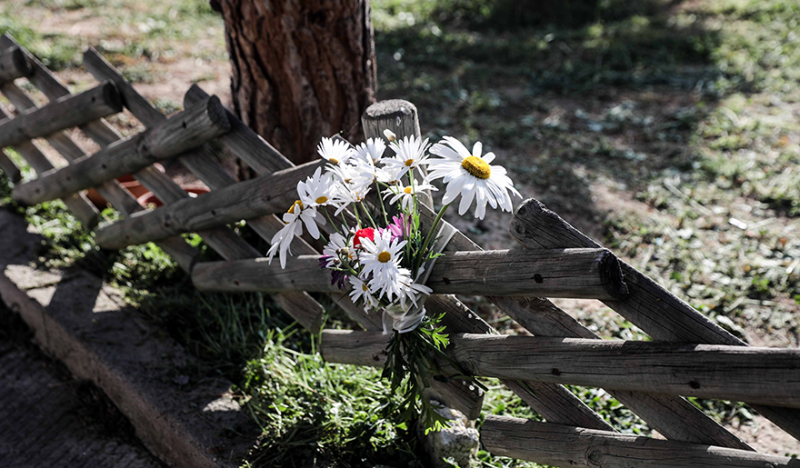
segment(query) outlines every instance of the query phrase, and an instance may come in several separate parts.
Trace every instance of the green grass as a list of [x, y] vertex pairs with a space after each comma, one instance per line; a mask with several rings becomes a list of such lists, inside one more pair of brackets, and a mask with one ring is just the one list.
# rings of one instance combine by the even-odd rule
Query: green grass
[[[614, 251], [737, 336], [776, 346], [796, 346], [800, 305], [800, 185], [797, 111], [800, 104], [800, 6], [792, 0], [709, 0], [698, 2], [644, 2], [600, 1], [591, 13], [562, 18], [551, 14], [508, 16], [508, 3], [461, 0], [376, 0], [372, 2], [379, 76], [379, 99], [404, 98], [417, 104], [424, 134], [434, 139], [447, 134], [471, 141], [480, 140], [499, 157], [526, 196], [534, 196], [583, 229], [588, 229]], [[200, 373], [213, 371], [236, 381], [243, 402], [265, 431], [249, 462], [254, 466], [303, 466], [322, 460], [334, 466], [414, 466], [416, 448], [406, 429], [376, 415], [380, 404], [390, 397], [376, 370], [324, 364], [315, 352], [314, 338], [298, 328], [264, 295], [201, 294], [158, 247], [147, 245], [113, 253], [101, 251], [58, 201], [22, 211], [50, 242], [40, 261], [53, 266], [83, 265], [124, 288], [131, 299], [202, 359]], [[201, 1], [158, 1], [30, 0], [27, 9], [104, 17], [101, 36], [88, 39], [137, 83], [159, 82], [175, 60], [197, 58], [219, 64], [226, 59], [220, 19]], [[71, 35], [34, 31], [37, 24], [0, 2], [0, 30], [8, 30], [53, 68], [76, 68], [81, 41]], [[648, 436], [650, 428], [602, 390], [570, 388], [617, 429]], [[647, 339], [641, 331], [609, 310], [576, 311], [580, 321], [606, 338]], [[484, 414], [540, 417], [497, 382], [488, 378]], [[691, 399], [720, 422], [749, 422], [755, 413], [743, 404]], [[484, 300], [465, 299], [502, 332], [513, 333], [516, 327]], [[496, 226], [478, 222], [468, 225], [469, 234], [479, 243], [496, 239]], [[481, 466], [535, 466], [479, 453]], [[598, 200], [599, 187], [617, 197], [611, 211]], [[161, 99], [156, 106], [169, 113], [180, 108], [173, 100]], [[0, 199], [8, 199], [8, 181], [0, 178]], [[350, 327], [349, 322], [331, 320], [330, 327]], [[192, 47], [203, 39], [214, 46]], [[128, 25], [135, 31], [127, 35], [120, 32]]]

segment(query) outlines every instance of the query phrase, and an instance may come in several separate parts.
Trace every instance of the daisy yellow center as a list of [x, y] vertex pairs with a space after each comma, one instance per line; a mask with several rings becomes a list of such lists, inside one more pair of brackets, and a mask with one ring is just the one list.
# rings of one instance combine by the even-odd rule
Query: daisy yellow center
[[362, 285], [362, 289], [365, 293], [367, 290], [367, 285], [365, 284]]
[[391, 255], [388, 251], [383, 251], [378, 255], [377, 259], [382, 263], [386, 263], [390, 261], [391, 259]]
[[409, 194], [413, 193], [412, 192], [412, 188], [411, 187], [408, 187], [404, 188], [404, 193]]
[[338, 165], [339, 162], [338, 159], [334, 158], [329, 158], [329, 160], [328, 160], [331, 164]]
[[407, 159], [404, 164], [405, 164], [406, 167], [410, 167], [414, 162], [416, 160], [412, 159]]
[[488, 179], [491, 174], [491, 169], [489, 165], [484, 161], [480, 158], [475, 156], [469, 156], [463, 160], [462, 165], [463, 168], [472, 175], [480, 179]]
[[305, 208], [301, 200], [296, 200], [292, 206], [291, 206], [287, 212], [291, 214], [295, 214], [295, 209], [296, 207], [300, 209], [301, 211]]
[[318, 204], [323, 204], [327, 202], [328, 200], [329, 199], [325, 196], [320, 196], [314, 201]]

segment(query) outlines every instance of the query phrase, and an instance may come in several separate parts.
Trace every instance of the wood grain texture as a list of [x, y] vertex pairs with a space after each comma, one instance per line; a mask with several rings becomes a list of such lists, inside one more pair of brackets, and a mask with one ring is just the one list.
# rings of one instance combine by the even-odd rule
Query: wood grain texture
[[[427, 284], [435, 294], [469, 293], [474, 295], [497, 294], [508, 294], [513, 295], [536, 294], [553, 297], [608, 297], [607, 284], [596, 266], [609, 258], [605, 249], [556, 249], [547, 251], [509, 251], [455, 252], [439, 259]], [[319, 268], [318, 255], [306, 256], [301, 255], [294, 258], [283, 268], [276, 262], [271, 264], [264, 258], [244, 260], [233, 262], [208, 262], [198, 265], [193, 273], [193, 281], [197, 289], [215, 291], [254, 291], [271, 292], [293, 290], [317, 292], [337, 292], [337, 286], [331, 284], [329, 272]], [[501, 265], [515, 264], [515, 268], [504, 270]], [[538, 281], [539, 276], [553, 280]], [[460, 274], [466, 271], [472, 274]]]
[[[690, 442], [704, 443], [743, 449], [751, 448], [706, 415], [696, 407], [681, 397], [612, 390], [611, 394], [667, 438]], [[532, 333], [537, 335], [591, 338], [597, 337], [568, 314], [544, 298], [513, 296], [486, 296], [490, 301]], [[548, 421], [587, 427], [594, 427], [584, 423], [575, 423], [570, 420], [584, 418], [587, 410], [582, 403], [578, 404], [569, 402], [570, 393], [566, 390], [561, 400], [541, 398], [542, 392], [533, 395], [539, 401], [532, 401], [532, 406], [541, 414], [549, 413]], [[481, 249], [462, 233], [457, 233], [448, 246], [446, 252]], [[436, 214], [424, 207], [420, 211], [423, 224], [432, 222]], [[462, 314], [448, 315], [444, 319], [472, 323]], [[459, 324], [451, 329], [462, 330]], [[790, 412], [795, 410], [783, 409]], [[540, 383], [545, 386], [550, 384]]]
[[[29, 61], [34, 71], [28, 78], [31, 83], [45, 94], [48, 99], [53, 100], [70, 94], [68, 88], [34, 57], [26, 52]], [[128, 214], [143, 209], [132, 195], [115, 181], [111, 181], [97, 188], [101, 195], [123, 214]], [[188, 244], [184, 239], [177, 237], [163, 240], [157, 244], [168, 254], [172, 256], [184, 271], [189, 272], [200, 254], [198, 250]], [[85, 133], [102, 147], [122, 138], [108, 123], [101, 119], [81, 126]], [[68, 137], [59, 131], [46, 137], [48, 142], [69, 161], [85, 156], [83, 150]], [[2, 91], [17, 108], [26, 109], [35, 107], [33, 101], [21, 90], [10, 81], [2, 85]], [[92, 204], [85, 198], [85, 194], [69, 196], [65, 201], [70, 208], [70, 201], [74, 198], [82, 198], [82, 209], [96, 210]], [[4, 47], [19, 46], [9, 34], [3, 34], [0, 38], [0, 46]], [[167, 176], [159, 172], [155, 175], [140, 175], [140, 179], [162, 177], [172, 182]], [[100, 215], [96, 215], [94, 223], [83, 223], [88, 226], [95, 225]], [[42, 154], [42, 158], [51, 167], [49, 162]], [[162, 198], [166, 194], [157, 194]]]
[[[790, 407], [800, 406], [800, 380], [792, 376], [800, 366], [800, 349], [751, 348], [720, 345], [695, 345], [666, 343], [475, 334], [455, 334], [450, 336], [451, 344], [447, 349], [447, 354], [471, 375], [512, 380], [555, 383], [612, 389], [686, 395], [704, 398], [759, 401]], [[383, 365], [388, 337], [378, 332], [346, 332], [325, 330], [320, 350], [327, 361], [340, 363], [373, 366]]]
[[[614, 430], [611, 426], [570, 391], [561, 385], [538, 382], [529, 382], [501, 379], [502, 383], [515, 393], [527, 404], [548, 421], [604, 430]], [[496, 335], [497, 333], [493, 328], [454, 296], [450, 295], [434, 295], [429, 296], [426, 306], [431, 313], [439, 314], [444, 313], [442, 324], [446, 326], [447, 333], [455, 333], [464, 332]]]
[[342, 0], [334, 3], [317, 0], [278, 0], [270, 2], [267, 9], [261, 0], [223, 0], [217, 2], [225, 23], [226, 39], [232, 67], [231, 89], [234, 112], [246, 124], [267, 140], [295, 163], [302, 163], [316, 159], [316, 148], [321, 135], [343, 134], [351, 141], [361, 140], [360, 115], [374, 100], [377, 80], [369, 1], [365, 0]]
[[181, 233], [191, 232], [225, 225], [242, 220], [249, 220], [272, 214], [285, 212], [297, 198], [296, 189], [297, 182], [311, 175], [323, 163], [319, 162], [312, 162], [277, 172], [268, 177], [261, 177], [225, 187], [195, 198], [188, 198], [152, 211], [105, 226], [97, 231], [97, 243], [105, 248], [117, 248], [159, 239]]
[[563, 467], [608, 468], [628, 468], [637, 467], [660, 468], [693, 468], [708, 467], [755, 468], [800, 467], [800, 460], [729, 448], [656, 439], [632, 435], [609, 432], [508, 417], [488, 415], [481, 428], [481, 442], [491, 454], [536, 462], [540, 464]]
[[27, 76], [32, 72], [32, 68], [23, 50], [18, 46], [13, 46], [0, 52], [0, 83], [8, 81], [12, 81], [17, 78]]
[[693, 396], [705, 398], [752, 401], [797, 408], [800, 404], [800, 349], [755, 348], [719, 345], [701, 345], [652, 342], [533, 337], [525, 336], [494, 336], [463, 334], [451, 336], [452, 349], [448, 349], [449, 354], [467, 370], [476, 375], [510, 379], [530, 380], [613, 389]]
[[[607, 305], [641, 328], [655, 339], [659, 340], [738, 345], [743, 345], [742, 341], [736, 338], [690, 306], [626, 263], [621, 262], [626, 281], [630, 288], [630, 295], [623, 301], [612, 302]], [[536, 200], [530, 199], [521, 204], [515, 212], [511, 227], [511, 234], [519, 243], [531, 249], [544, 248], [596, 248], [601, 246], [580, 232]]]
[[[394, 133], [399, 140], [405, 137], [421, 137], [418, 111], [414, 104], [406, 100], [395, 99], [376, 102], [369, 106], [362, 115], [361, 120], [366, 138], [381, 139], [388, 143], [383, 132], [388, 129]], [[426, 190], [420, 200], [429, 207], [433, 207], [433, 201], [430, 189]], [[426, 166], [421, 166], [417, 169], [427, 176]], [[389, 148], [387, 152], [391, 154], [394, 152]]]
[[[119, 88], [126, 104], [133, 114], [148, 126], [156, 126], [166, 118], [146, 99], [135, 90], [132, 85], [95, 51], [91, 49], [84, 52], [84, 65], [99, 79], [107, 79], [115, 83]], [[213, 190], [218, 190], [234, 184], [233, 178], [228, 175], [215, 158], [211, 145], [206, 144], [180, 154], [178, 158], [183, 165]], [[313, 333], [318, 332], [321, 325], [324, 309], [321, 304], [305, 292], [286, 292], [274, 295], [274, 300], [301, 325]], [[227, 254], [236, 258], [246, 258], [257, 256], [257, 252], [252, 251], [246, 243], [232, 232], [225, 229], [215, 248], [225, 245], [234, 246], [235, 250]], [[270, 218], [263, 218], [252, 220], [250, 226], [267, 240], [271, 240], [272, 235], [284, 225], [274, 216]], [[307, 254], [316, 253], [303, 241], [297, 243], [296, 247]], [[207, 100], [210, 96], [204, 93], [202, 97], [186, 104], [187, 108]], [[239, 131], [232, 121], [230, 112], [225, 114], [231, 124], [231, 131]], [[243, 248], [235, 248], [238, 243]]]
[[102, 149], [93, 155], [77, 160], [72, 164], [61, 169], [44, 174], [39, 178], [16, 187], [12, 194], [13, 198], [23, 204], [30, 205], [57, 198], [98, 185], [123, 175], [143, 170], [155, 162], [171, 157], [229, 130], [229, 126], [218, 98], [213, 97], [195, 107], [179, 112], [157, 126], [124, 140], [119, 141]]
[[[138, 203], [136, 199], [115, 180], [96, 187], [97, 191], [119, 211], [126, 215], [143, 209]], [[70, 163], [75, 161], [87, 155], [82, 148], [63, 132], [56, 132], [45, 137], [46, 141]], [[7, 83], [0, 87], [5, 95], [16, 108], [25, 110], [35, 108], [36, 104], [27, 94], [13, 83]], [[91, 128], [87, 128], [87, 134], [102, 146], [107, 146], [107, 142], [96, 137]], [[53, 168], [48, 160], [41, 170], [37, 168], [37, 173], [41, 174]], [[103, 135], [109, 133], [104, 131]], [[35, 146], [37, 142], [32, 142]]]
[[[228, 117], [231, 124], [231, 131], [219, 137], [219, 141], [234, 155], [242, 160], [257, 174], [262, 176], [293, 167], [293, 163], [268, 142], [230, 112], [228, 112]], [[184, 96], [184, 105], [188, 107], [205, 98], [209, 95], [197, 85], [193, 84]]]
[[[745, 345], [742, 341], [721, 328], [687, 304], [625, 262], [620, 263], [631, 294], [623, 301], [604, 301], [608, 306], [641, 328], [657, 340], [712, 344]], [[511, 234], [519, 243], [532, 248], [601, 247], [598, 243], [576, 229], [535, 199], [530, 199], [520, 205], [515, 212], [511, 227]], [[794, 437], [800, 439], [800, 411], [796, 409], [774, 408], [763, 405], [754, 405], [758, 411]]]
[[79, 126], [100, 118], [120, 112], [122, 108], [121, 102], [115, 86], [111, 83], [104, 83], [96, 87], [79, 94], [63, 97], [40, 108], [27, 111], [20, 114], [15, 118], [0, 124], [0, 147], [12, 146], [16, 144], [69, 128]]
[[[99, 212], [96, 208], [86, 197], [85, 193], [81, 192], [63, 198], [63, 201], [69, 210], [87, 229], [91, 229], [99, 223], [100, 216]], [[14, 146], [14, 148], [20, 155], [34, 170], [38, 175], [54, 168], [41, 149], [35, 141], [25, 141]], [[8, 82], [0, 86], [0, 89], [4, 95], [11, 100], [7, 89], [16, 87], [12, 82]], [[0, 105], [0, 119], [6, 119], [11, 117], [9, 113]], [[13, 162], [7, 161], [13, 165]]]
[[627, 292], [616, 257], [607, 250], [562, 249], [544, 252], [525, 249], [498, 251], [466, 251], [452, 252], [438, 259], [426, 284], [437, 292], [444, 294], [490, 294], [499, 296], [532, 295], [544, 297], [593, 298], [623, 297]]

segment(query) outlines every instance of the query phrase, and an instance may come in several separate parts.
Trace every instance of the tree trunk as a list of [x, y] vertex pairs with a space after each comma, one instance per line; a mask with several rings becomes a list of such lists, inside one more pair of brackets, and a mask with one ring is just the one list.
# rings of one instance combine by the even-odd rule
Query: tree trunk
[[339, 133], [353, 142], [364, 140], [359, 117], [374, 100], [377, 79], [369, 0], [212, 0], [212, 6], [222, 13], [225, 23], [227, 44], [232, 66], [232, 97], [234, 109], [241, 119], [296, 164], [316, 158], [316, 147], [321, 137]]

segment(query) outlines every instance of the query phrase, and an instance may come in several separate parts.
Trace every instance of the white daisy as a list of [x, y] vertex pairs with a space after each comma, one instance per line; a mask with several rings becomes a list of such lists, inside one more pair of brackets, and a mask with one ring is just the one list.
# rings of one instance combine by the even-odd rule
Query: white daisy
[[323, 137], [320, 142], [317, 149], [320, 156], [334, 166], [345, 162], [352, 157], [353, 153], [349, 143], [342, 140]]
[[437, 188], [425, 181], [421, 184], [414, 178], [414, 183], [405, 187], [402, 183], [392, 186], [391, 186], [383, 191], [385, 200], [390, 198], [389, 202], [392, 206], [400, 200], [402, 208], [407, 211], [411, 210], [413, 208], [414, 198], [417, 194], [426, 190], [438, 190]]
[[388, 129], [384, 129], [383, 133], [385, 137], [390, 143], [395, 141], [396, 139], [396, 134], [390, 130]]
[[401, 276], [397, 279], [403, 285], [398, 294], [402, 308], [407, 311], [411, 310], [411, 306], [417, 307], [417, 302], [419, 295], [431, 295], [432, 289], [422, 284], [417, 283], [412, 280], [409, 269], [401, 269]]
[[401, 140], [397, 140], [391, 143], [390, 146], [396, 154], [392, 157], [383, 159], [384, 164], [387, 168], [399, 168], [401, 176], [410, 170], [419, 167], [419, 165], [424, 163], [428, 156], [426, 152], [429, 146], [428, 139], [423, 140], [419, 137], [407, 136]]
[[321, 168], [317, 168], [313, 175], [305, 180], [297, 183], [297, 192], [304, 207], [311, 207], [332, 205], [339, 190], [337, 186], [339, 181], [333, 175], [328, 173], [322, 174]]
[[388, 185], [393, 185], [400, 184], [402, 177], [407, 171], [405, 167], [395, 166], [388, 166], [384, 165], [384, 167], [378, 169], [375, 173], [377, 180], [382, 183]]
[[357, 303], [361, 298], [370, 307], [377, 307], [379, 303], [378, 299], [371, 294], [366, 283], [359, 278], [351, 275], [347, 278], [353, 287], [353, 289], [349, 294], [349, 295], [353, 302]]
[[342, 184], [346, 187], [350, 187], [354, 185], [354, 179], [358, 176], [360, 169], [355, 165], [346, 163], [333, 166], [329, 165], [325, 169], [330, 173]]
[[462, 196], [458, 211], [461, 216], [467, 211], [474, 199], [476, 203], [475, 217], [484, 219], [487, 203], [493, 208], [499, 207], [504, 211], [512, 211], [513, 206], [509, 192], [521, 198], [519, 192], [513, 187], [513, 183], [502, 166], [491, 166], [490, 163], [496, 158], [493, 152], [482, 156], [482, 146], [480, 142], [475, 143], [471, 154], [464, 145], [454, 138], [445, 135], [443, 142], [433, 145], [430, 152], [440, 158], [426, 160], [429, 171], [429, 181], [441, 178], [446, 185], [446, 191], [442, 201], [445, 206], [452, 203], [458, 195]]
[[405, 245], [407, 241], [392, 241], [392, 235], [391, 231], [387, 229], [382, 232], [375, 232], [373, 241], [367, 238], [361, 238], [361, 244], [363, 251], [359, 257], [364, 268], [361, 273], [362, 277], [368, 277], [371, 273], [373, 276], [373, 281], [378, 280], [381, 282], [389, 280], [393, 281], [392, 277], [399, 273], [402, 249]]
[[333, 216], [337, 216], [352, 203], [362, 203], [372, 188], [368, 185], [364, 187], [342, 187], [335, 196], [333, 203], [337, 208], [337, 209]]
[[387, 179], [389, 175], [385, 174], [385, 170], [377, 166], [370, 160], [364, 160], [360, 159], [353, 159], [355, 168], [351, 186], [361, 189], [372, 186], [375, 182], [377, 180]]
[[290, 245], [295, 235], [300, 236], [303, 231], [303, 224], [314, 239], [320, 238], [320, 232], [317, 223], [324, 225], [325, 221], [315, 208], [305, 208], [300, 200], [297, 200], [283, 216], [285, 226], [273, 236], [268, 254], [270, 264], [276, 253], [279, 253], [281, 268], [285, 268], [287, 252], [291, 256]]
[[351, 266], [355, 267], [358, 261], [358, 255], [352, 244], [352, 241], [348, 242], [348, 238], [336, 232], [330, 235], [328, 244], [323, 249], [323, 255], [331, 257], [327, 259], [326, 268], [330, 268], [339, 265], [340, 257], [346, 257], [348, 262]]
[[354, 148], [354, 156], [364, 161], [369, 161], [376, 165], [382, 158], [386, 148], [386, 144], [379, 138], [376, 139], [370, 138], [366, 142], [359, 145]]

